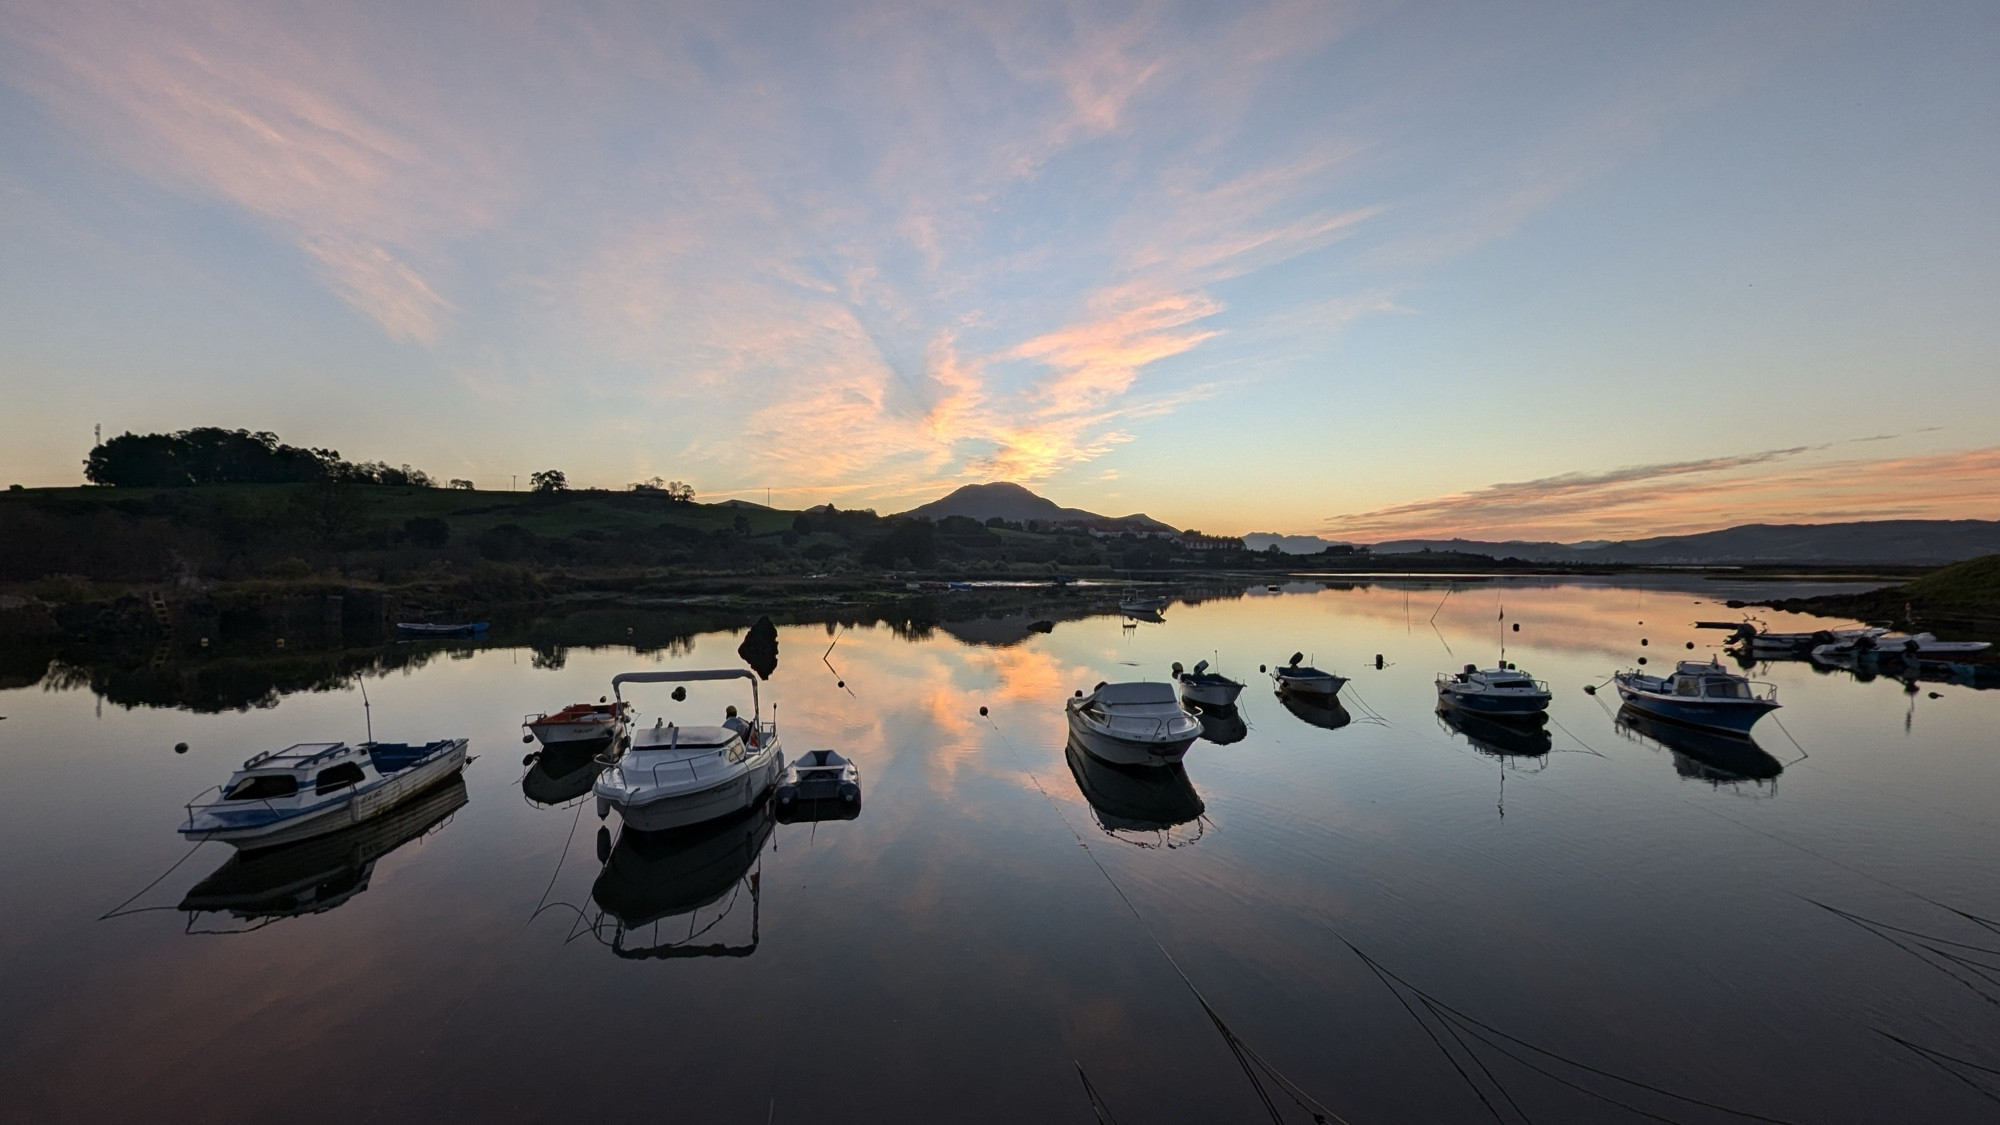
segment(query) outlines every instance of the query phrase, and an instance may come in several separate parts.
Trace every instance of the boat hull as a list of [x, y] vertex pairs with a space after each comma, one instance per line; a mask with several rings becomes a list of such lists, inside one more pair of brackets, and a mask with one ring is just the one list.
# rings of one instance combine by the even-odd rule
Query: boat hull
[[618, 731], [618, 724], [614, 721], [591, 722], [529, 723], [526, 728], [544, 747], [553, 748], [560, 746], [610, 742]]
[[782, 751], [775, 752], [734, 777], [698, 790], [671, 793], [645, 800], [620, 799], [599, 794], [599, 816], [615, 809], [625, 825], [639, 832], [658, 832], [700, 824], [726, 817], [750, 807], [774, 786], [783, 769]]
[[1277, 681], [1277, 689], [1280, 693], [1329, 704], [1337, 697], [1346, 680], [1333, 676], [1323, 677], [1301, 677], [1297, 678], [1279, 677]]
[[1545, 715], [1551, 698], [1540, 693], [1511, 695], [1488, 692], [1463, 692], [1441, 685], [1438, 692], [1440, 704], [1453, 709], [1483, 716], [1528, 718]]
[[1180, 687], [1182, 699], [1186, 702], [1208, 707], [1231, 707], [1235, 705], [1243, 688], [1243, 684], [1190, 683], [1182, 680]]
[[1623, 703], [1643, 715], [1687, 726], [1746, 737], [1759, 719], [1777, 707], [1775, 703], [1759, 700], [1716, 700], [1666, 697], [1633, 689], [1620, 682], [1618, 692]]
[[1180, 762], [1196, 739], [1196, 735], [1161, 741], [1137, 740], [1104, 734], [1073, 716], [1070, 723], [1071, 735], [1076, 744], [1098, 759], [1115, 765], [1153, 767], [1165, 766]]
[[193, 825], [180, 830], [187, 839], [198, 841], [217, 840], [245, 849], [278, 846], [334, 832], [367, 822], [428, 789], [466, 766], [466, 741], [458, 740], [453, 747], [429, 760], [402, 771], [360, 793], [354, 793], [347, 799], [260, 824], [208, 829]]

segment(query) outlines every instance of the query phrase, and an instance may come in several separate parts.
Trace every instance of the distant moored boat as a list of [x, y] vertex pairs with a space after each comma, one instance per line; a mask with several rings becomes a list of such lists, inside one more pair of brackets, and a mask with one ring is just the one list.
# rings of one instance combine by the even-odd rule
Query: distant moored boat
[[400, 632], [413, 636], [440, 637], [460, 637], [484, 634], [489, 629], [489, 623], [482, 621], [470, 623], [447, 623], [439, 624], [408, 622], [399, 622], [396, 627]]

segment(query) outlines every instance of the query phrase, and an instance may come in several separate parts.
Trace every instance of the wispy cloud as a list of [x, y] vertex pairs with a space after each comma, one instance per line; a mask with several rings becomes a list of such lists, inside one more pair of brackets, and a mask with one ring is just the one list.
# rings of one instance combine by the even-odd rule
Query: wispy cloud
[[221, 199], [255, 216], [313, 260], [335, 293], [400, 339], [430, 342], [452, 307], [411, 261], [425, 245], [485, 223], [500, 192], [481, 152], [465, 146], [463, 136], [409, 102], [410, 83], [357, 68], [337, 47], [352, 44], [336, 19], [314, 27], [258, 5], [215, 0], [182, 5], [23, 2], [8, 5], [6, 36], [27, 49], [10, 77], [80, 131], [97, 138], [144, 172], [190, 194]]
[[1415, 538], [1545, 539], [1570, 540], [1631, 537], [1699, 531], [1748, 522], [1808, 522], [1841, 519], [1938, 518], [2000, 518], [2000, 446], [1916, 457], [1826, 460], [1797, 465], [1800, 456], [1836, 445], [1771, 450], [1700, 460], [1629, 467], [1605, 472], [1564, 474], [1530, 481], [1497, 484], [1475, 490], [1331, 519], [1323, 532], [1363, 542]]

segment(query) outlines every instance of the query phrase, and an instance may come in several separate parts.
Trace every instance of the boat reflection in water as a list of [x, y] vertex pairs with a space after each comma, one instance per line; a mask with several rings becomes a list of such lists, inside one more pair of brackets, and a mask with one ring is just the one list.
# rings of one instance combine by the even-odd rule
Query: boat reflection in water
[[1680, 775], [1720, 785], [1750, 781], [1759, 784], [1777, 778], [1784, 768], [1783, 764], [1766, 752], [1750, 737], [1685, 726], [1661, 719], [1626, 705], [1615, 716], [1615, 725], [1619, 732], [1659, 745], [1671, 752], [1676, 770]]
[[[178, 908], [188, 913], [189, 932], [248, 932], [280, 919], [329, 911], [368, 889], [374, 866], [381, 857], [441, 827], [469, 799], [462, 773], [454, 773], [444, 782], [359, 825], [300, 842], [238, 852], [185, 894]], [[197, 920], [205, 913], [226, 914], [248, 924], [220, 930], [196, 930]]]
[[586, 743], [561, 743], [537, 753], [521, 781], [522, 794], [532, 803], [543, 806], [565, 805], [590, 793], [593, 783], [605, 764], [598, 758], [612, 745], [608, 738]]
[[[595, 935], [621, 957], [637, 959], [750, 956], [759, 944], [760, 857], [777, 824], [769, 794], [747, 809], [720, 819], [654, 833], [625, 828], [608, 848], [609, 828], [600, 829], [600, 845], [608, 854], [590, 895], [601, 913], [592, 926]], [[748, 897], [749, 929], [748, 943], [700, 942], [742, 905]], [[646, 944], [633, 944], [643, 930]]]
[[[1194, 789], [1183, 765], [1177, 762], [1165, 766], [1120, 768], [1093, 756], [1072, 739], [1066, 744], [1065, 755], [1079, 790], [1091, 808], [1098, 825], [1108, 835], [1135, 846], [1176, 848], [1190, 844], [1201, 837], [1204, 804]], [[1192, 835], [1176, 838], [1172, 830], [1193, 823]]]
[[1552, 738], [1546, 726], [1546, 713], [1503, 720], [1470, 713], [1440, 703], [1437, 716], [1450, 730], [1463, 736], [1475, 750], [1499, 758], [1545, 758], [1553, 748]]
[[1815, 655], [1812, 660], [1814, 670], [1821, 673], [1846, 672], [1859, 682], [1869, 682], [1879, 677], [1895, 679], [1911, 691], [1920, 682], [1940, 683], [1982, 690], [2000, 689], [2000, 666], [1959, 661], [1928, 660], [1891, 649], [1840, 654], [1826, 657]]
[[1191, 705], [1186, 708], [1200, 722], [1202, 739], [1218, 745], [1226, 745], [1238, 742], [1247, 737], [1248, 729], [1246, 721], [1237, 706], [1219, 706]]
[[1303, 721], [1315, 726], [1331, 730], [1347, 726], [1353, 719], [1336, 697], [1317, 697], [1289, 691], [1280, 691], [1274, 694], [1287, 710]]

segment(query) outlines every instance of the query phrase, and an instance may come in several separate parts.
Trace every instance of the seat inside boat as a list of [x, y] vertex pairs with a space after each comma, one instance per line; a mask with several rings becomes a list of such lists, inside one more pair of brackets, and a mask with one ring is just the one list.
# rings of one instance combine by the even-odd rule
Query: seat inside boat
[[369, 746], [370, 759], [378, 773], [393, 773], [407, 768], [432, 753], [437, 748], [437, 744], [416, 745], [401, 743], [377, 743]]
[[723, 726], [687, 726], [659, 725], [642, 731], [634, 744], [655, 748], [673, 746], [681, 748], [700, 749], [720, 748], [737, 738], [737, 732]]

